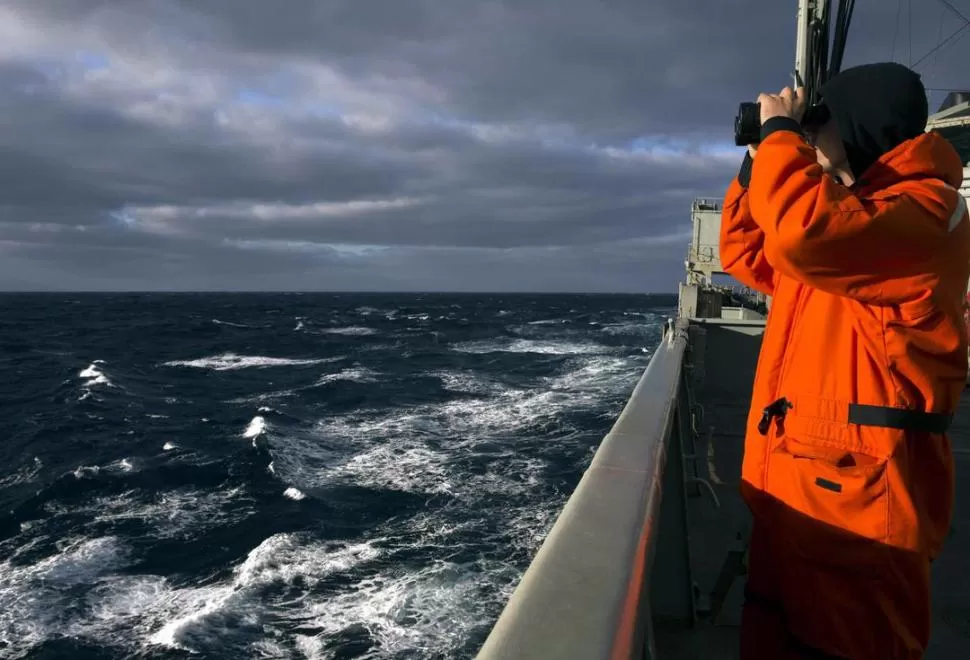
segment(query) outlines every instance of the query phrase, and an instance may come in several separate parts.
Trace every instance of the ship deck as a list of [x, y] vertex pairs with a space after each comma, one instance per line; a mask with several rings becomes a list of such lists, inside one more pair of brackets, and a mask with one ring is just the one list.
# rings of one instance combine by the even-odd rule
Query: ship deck
[[[705, 494], [689, 499], [691, 561], [695, 580], [702, 592], [711, 592], [737, 534], [747, 530], [751, 518], [738, 493], [744, 426], [760, 338], [718, 328], [716, 324], [707, 331], [703, 385], [696, 388], [695, 399], [703, 408], [703, 418], [697, 429], [700, 436], [696, 450], [698, 475], [710, 482], [721, 504], [716, 508], [711, 497]], [[967, 568], [967, 559], [970, 555], [970, 393], [969, 389], [964, 392], [953, 427], [952, 438], [956, 462], [956, 501], [950, 536], [941, 555], [933, 564], [933, 632], [926, 660], [970, 659], [970, 572]], [[738, 638], [744, 577], [740, 576], [734, 582], [716, 619], [702, 622], [689, 630], [658, 626], [654, 630], [658, 657], [676, 660], [725, 660], [739, 657]]]

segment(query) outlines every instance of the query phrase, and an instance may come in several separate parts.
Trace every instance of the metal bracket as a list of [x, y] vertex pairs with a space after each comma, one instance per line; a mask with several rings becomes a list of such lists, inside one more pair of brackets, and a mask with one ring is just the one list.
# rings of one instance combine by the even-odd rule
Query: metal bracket
[[710, 496], [714, 504], [715, 508], [720, 508], [720, 503], [715, 491], [710, 483], [702, 478], [696, 477], [694, 478], [689, 478], [687, 483], [704, 486], [706, 491]]
[[735, 540], [728, 552], [724, 561], [713, 589], [704, 599], [705, 603], [704, 611], [698, 612], [710, 620], [715, 620], [719, 615], [728, 594], [736, 579], [740, 576], [747, 574], [747, 559], [748, 545], [744, 532], [738, 532]]

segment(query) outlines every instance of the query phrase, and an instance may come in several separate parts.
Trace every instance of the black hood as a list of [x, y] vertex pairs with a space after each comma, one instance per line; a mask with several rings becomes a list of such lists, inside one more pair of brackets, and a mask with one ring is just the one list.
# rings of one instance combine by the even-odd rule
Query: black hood
[[924, 133], [928, 117], [928, 104], [925, 89], [918, 74], [901, 64], [890, 62], [863, 65], [846, 69], [829, 80], [821, 89], [821, 102], [827, 106], [838, 127], [852, 173], [858, 178], [883, 155], [902, 143]]

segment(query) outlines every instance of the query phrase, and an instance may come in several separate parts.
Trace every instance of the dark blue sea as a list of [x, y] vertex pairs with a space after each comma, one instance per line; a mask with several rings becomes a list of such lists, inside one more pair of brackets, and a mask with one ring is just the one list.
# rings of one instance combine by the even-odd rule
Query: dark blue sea
[[0, 295], [0, 658], [472, 658], [636, 383], [660, 337], [663, 319], [673, 314], [674, 298], [624, 295], [149, 294], [50, 294]]

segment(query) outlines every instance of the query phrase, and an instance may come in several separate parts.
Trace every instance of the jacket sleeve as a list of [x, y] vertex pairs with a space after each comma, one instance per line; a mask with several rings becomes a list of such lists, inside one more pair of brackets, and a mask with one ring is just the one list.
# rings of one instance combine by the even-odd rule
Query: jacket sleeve
[[719, 254], [722, 266], [727, 273], [748, 287], [770, 296], [774, 291], [775, 272], [767, 260], [764, 252], [765, 234], [751, 216], [747, 188], [751, 173], [752, 161], [750, 156], [746, 155], [739, 174], [731, 183], [725, 196], [720, 227]]
[[765, 235], [765, 257], [779, 273], [826, 292], [876, 304], [905, 303], [920, 291], [912, 286], [914, 278], [922, 280], [934, 271], [940, 257], [954, 252], [946, 249], [953, 230], [966, 214], [958, 193], [933, 180], [903, 182], [867, 198], [856, 196], [851, 190], [824, 175], [813, 148], [804, 141], [795, 122], [772, 120], [773, 128], [766, 123], [753, 169], [748, 196], [752, 214]]

